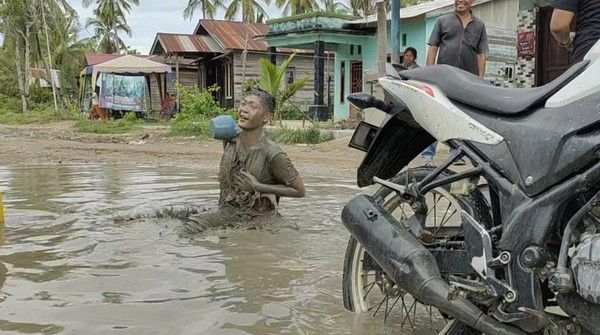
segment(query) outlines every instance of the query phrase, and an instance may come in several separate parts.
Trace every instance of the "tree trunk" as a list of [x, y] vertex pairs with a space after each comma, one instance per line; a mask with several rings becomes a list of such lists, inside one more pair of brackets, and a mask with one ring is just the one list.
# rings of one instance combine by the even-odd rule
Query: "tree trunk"
[[46, 40], [48, 62], [46, 68], [49, 78], [52, 89], [55, 111], [58, 112], [58, 103], [56, 86], [53, 78], [52, 67], [52, 63], [50, 49], [50, 44], [47, 24], [46, 22], [45, 9], [43, 3], [41, 3], [42, 16], [43, 20], [44, 27]]
[[21, 99], [22, 105], [22, 111], [24, 114], [27, 110], [27, 99], [25, 89], [26, 84], [23, 79], [23, 71], [21, 67], [20, 54], [20, 50], [18, 40], [15, 44], [15, 61], [19, 91]]
[[27, 101], [27, 105], [29, 105], [29, 81], [30, 59], [30, 43], [31, 25], [29, 22], [26, 26], [26, 30], [24, 42], [25, 44], [25, 57], [24, 72], [24, 76], [25, 86], [24, 84], [25, 96]]

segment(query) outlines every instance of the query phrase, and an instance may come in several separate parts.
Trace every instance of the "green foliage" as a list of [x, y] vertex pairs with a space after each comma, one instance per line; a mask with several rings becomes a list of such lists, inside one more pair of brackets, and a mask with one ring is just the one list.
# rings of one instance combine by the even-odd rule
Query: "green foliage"
[[0, 124], [22, 124], [45, 123], [68, 120], [77, 120], [83, 117], [79, 108], [75, 104], [68, 100], [65, 100], [63, 109], [57, 113], [50, 103], [33, 103], [30, 111], [23, 113], [21, 110], [21, 102], [19, 98], [0, 95]]
[[247, 79], [243, 84], [243, 91], [246, 92], [250, 91], [253, 89], [260, 88], [260, 83], [259, 79]]
[[284, 106], [280, 111], [280, 115], [282, 120], [302, 120], [304, 117], [303, 113], [297, 109], [291, 106]]
[[49, 104], [53, 102], [53, 96], [51, 88], [44, 88], [37, 85], [34, 85], [30, 87], [30, 99], [33, 103], [42, 104]]
[[281, 107], [308, 84], [308, 78], [301, 78], [288, 85], [284, 85], [284, 81], [286, 70], [296, 54], [293, 54], [279, 66], [274, 65], [264, 58], [261, 58], [259, 62], [260, 66], [259, 87], [274, 96], [276, 101], [275, 114], [275, 119], [281, 119], [280, 113]]
[[92, 121], [81, 117], [75, 124], [75, 129], [80, 132], [102, 134], [117, 134], [133, 132], [142, 128], [142, 124], [138, 121], [134, 112], [128, 112], [123, 118], [107, 122], [97, 121]]
[[319, 127], [315, 126], [308, 127], [310, 128], [296, 129], [288, 128], [284, 127], [278, 128], [272, 132], [269, 133], [269, 137], [274, 141], [281, 143], [296, 143], [315, 144], [323, 142], [332, 140], [334, 135], [330, 132], [326, 132], [322, 131]]
[[210, 119], [220, 115], [224, 115], [228, 114], [237, 117], [236, 113], [232, 110], [226, 109], [219, 106], [214, 99], [213, 94], [218, 91], [218, 87], [213, 86], [207, 90], [202, 91], [196, 87], [179, 86], [178, 91], [181, 110], [170, 122], [172, 135], [183, 136], [209, 136], [210, 132], [208, 126]]

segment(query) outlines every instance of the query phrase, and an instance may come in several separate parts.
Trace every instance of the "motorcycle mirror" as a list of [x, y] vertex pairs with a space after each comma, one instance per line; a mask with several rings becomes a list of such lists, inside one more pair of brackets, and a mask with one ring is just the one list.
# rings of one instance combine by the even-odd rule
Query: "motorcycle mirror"
[[365, 93], [354, 93], [349, 95], [348, 95], [347, 99], [355, 106], [362, 110], [369, 108], [376, 108], [388, 114], [393, 108], [393, 104], [385, 102], [377, 98], [372, 95]]
[[354, 93], [347, 96], [348, 100], [354, 105], [360, 109], [365, 109], [373, 107], [376, 105], [376, 101], [377, 99], [373, 96], [369, 94], [365, 93]]

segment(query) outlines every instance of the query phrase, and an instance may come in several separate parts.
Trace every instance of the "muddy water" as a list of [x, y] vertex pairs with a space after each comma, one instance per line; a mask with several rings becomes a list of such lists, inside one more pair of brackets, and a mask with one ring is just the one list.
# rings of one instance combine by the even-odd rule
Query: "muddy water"
[[400, 334], [398, 327], [385, 326], [380, 319], [348, 312], [343, 307], [341, 296], [341, 273], [348, 234], [342, 227], [339, 217], [344, 202], [360, 191], [355, 187], [352, 177], [305, 176], [309, 198], [298, 200], [284, 198], [281, 209], [282, 217], [271, 230], [218, 232], [196, 239], [177, 238], [175, 227], [180, 223], [171, 219], [150, 219], [131, 221], [114, 221], [118, 216], [145, 214], [172, 206], [215, 206], [218, 195], [216, 176], [211, 172], [172, 168], [87, 166], [13, 168], [0, 168], [0, 189], [4, 194], [7, 211], [7, 221], [0, 249], [0, 333], [83, 334]]

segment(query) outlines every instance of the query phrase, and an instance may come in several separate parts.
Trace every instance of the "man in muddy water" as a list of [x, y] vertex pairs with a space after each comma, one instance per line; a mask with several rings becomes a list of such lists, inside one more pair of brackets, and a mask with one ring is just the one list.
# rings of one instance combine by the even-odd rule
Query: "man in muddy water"
[[298, 172], [287, 155], [278, 145], [267, 139], [264, 133], [264, 127], [272, 118], [275, 106], [275, 99], [268, 93], [262, 90], [254, 89], [248, 93], [241, 103], [238, 109], [238, 126], [241, 130], [237, 136], [225, 142], [224, 152], [220, 165], [219, 177], [220, 189], [219, 210], [215, 212], [203, 213], [190, 216], [183, 226], [184, 234], [195, 234], [210, 228], [223, 227], [232, 227], [253, 228], [262, 226], [270, 222], [271, 218], [277, 213], [277, 207], [280, 197], [304, 197], [305, 191], [303, 182]]

